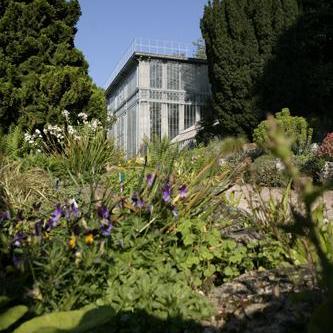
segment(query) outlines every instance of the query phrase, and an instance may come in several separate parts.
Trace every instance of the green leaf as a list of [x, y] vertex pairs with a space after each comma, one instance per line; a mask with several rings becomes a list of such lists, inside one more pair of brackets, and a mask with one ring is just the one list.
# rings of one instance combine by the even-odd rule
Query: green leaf
[[15, 330], [14, 333], [38, 333], [43, 332], [54, 333], [67, 332], [69, 331], [73, 333], [89, 332], [93, 329], [106, 323], [111, 319], [114, 314], [114, 310], [108, 306], [104, 306], [96, 308], [89, 306], [79, 310], [64, 312], [56, 312], [41, 316], [28, 321]]
[[187, 267], [192, 267], [194, 265], [198, 265], [200, 262], [199, 258], [196, 256], [190, 256], [186, 259], [186, 263]]
[[19, 305], [8, 309], [8, 310], [3, 313], [0, 314], [0, 331], [7, 329], [25, 315], [28, 311], [28, 307], [27, 307], [23, 305]]
[[229, 277], [234, 276], [235, 276], [235, 272], [236, 273], [234, 269], [232, 267], [228, 266], [223, 270], [223, 272], [224, 274]]
[[210, 265], [212, 264], [208, 265], [209, 266], [205, 269], [204, 274], [205, 277], [209, 277], [213, 275], [216, 271], [216, 269], [215, 265]]

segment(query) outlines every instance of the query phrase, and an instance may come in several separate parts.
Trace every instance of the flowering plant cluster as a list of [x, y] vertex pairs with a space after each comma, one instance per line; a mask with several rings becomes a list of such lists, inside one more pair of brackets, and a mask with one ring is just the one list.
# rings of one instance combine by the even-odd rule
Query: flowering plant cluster
[[49, 151], [50, 149], [54, 149], [58, 150], [59, 148], [64, 146], [65, 141], [69, 138], [73, 138], [78, 141], [81, 140], [81, 136], [87, 134], [87, 130], [90, 133], [95, 133], [99, 130], [103, 129], [102, 123], [99, 120], [95, 119], [88, 120], [88, 116], [86, 113], [82, 112], [77, 115], [77, 119], [75, 124], [71, 119], [69, 111], [65, 110], [63, 111], [64, 125], [61, 126], [59, 125], [46, 124], [42, 129], [36, 129], [31, 133], [28, 132], [24, 133], [24, 140], [26, 144], [32, 151], [36, 152]]
[[[74, 137], [76, 128], [68, 126], [64, 135], [65, 147], [61, 154], [56, 153], [51, 156], [62, 161], [63, 169], [56, 170], [56, 193], [51, 193], [49, 204], [42, 199], [32, 200], [25, 207], [33, 207], [30, 211], [24, 207], [22, 212], [14, 213], [13, 209], [0, 213], [0, 234], [8, 240], [1, 244], [0, 270], [4, 272], [0, 285], [7, 282], [11, 287], [23, 286], [14, 293], [33, 304], [32, 312], [39, 314], [47, 312], [77, 309], [92, 303], [107, 304], [116, 310], [144, 308], [155, 314], [166, 315], [176, 313], [193, 316], [196, 311], [199, 320], [207, 309], [206, 303], [200, 304], [197, 291], [205, 282], [232, 277], [246, 270], [253, 269], [255, 260], [250, 259], [261, 245], [238, 246], [234, 240], [222, 240], [220, 211], [216, 212], [221, 203], [223, 192], [230, 184], [232, 175], [228, 170], [221, 173], [214, 159], [203, 155], [199, 161], [194, 161], [189, 151], [187, 158], [173, 156], [165, 144], [163, 155], [156, 151], [156, 164], [149, 158], [135, 163], [126, 163], [120, 168], [113, 164], [119, 160], [110, 143], [106, 142], [105, 133], [100, 131], [89, 137], [82, 135], [82, 141], [76, 141]], [[61, 138], [62, 132], [54, 126], [44, 127], [49, 134]], [[87, 118], [81, 114], [83, 129], [89, 127]], [[36, 202], [43, 201], [43, 209], [52, 202], [45, 214], [39, 204], [31, 205]], [[37, 133], [43, 141], [45, 132]], [[71, 141], [66, 141], [68, 134], [72, 136]], [[66, 178], [68, 169], [72, 177]], [[64, 117], [71, 118], [65, 111]], [[191, 306], [196, 303], [196, 310]], [[107, 163], [113, 167], [106, 168]], [[175, 296], [171, 301], [170, 294]]]
[[328, 133], [326, 137], [324, 139], [319, 148], [317, 153], [319, 157], [325, 158], [326, 159], [330, 161], [333, 161], [333, 133]]
[[145, 186], [140, 192], [136, 191], [132, 194], [131, 199], [131, 204], [134, 210], [144, 211], [151, 215], [155, 212], [159, 213], [164, 210], [164, 211], [171, 212], [173, 217], [178, 218], [179, 214], [177, 204], [181, 199], [182, 201], [188, 196], [188, 187], [184, 184], [177, 188], [177, 184], [172, 184], [172, 180], [168, 179], [164, 181], [158, 177], [156, 173], [149, 173], [145, 176], [146, 180]]
[[[185, 184], [178, 186], [172, 183], [171, 179], [164, 181], [154, 173], [147, 173], [145, 185], [142, 191], [132, 193], [128, 198], [122, 198], [114, 204], [111, 210], [103, 203], [98, 204], [93, 211], [83, 212], [75, 199], [68, 200], [65, 204], [58, 203], [52, 212], [45, 214], [41, 211], [41, 204], [34, 204], [32, 210], [35, 214], [27, 216], [21, 212], [15, 214], [5, 211], [0, 212], [0, 227], [9, 238], [8, 243], [8, 255], [13, 266], [20, 270], [27, 267], [32, 248], [37, 249], [37, 256], [39, 256], [43, 244], [49, 243], [58, 236], [63, 240], [63, 245], [68, 254], [72, 253], [73, 262], [79, 263], [83, 251], [87, 250], [93, 246], [104, 247], [111, 239], [113, 227], [113, 221], [122, 221], [135, 214], [152, 220], [152, 216], [161, 217], [161, 212], [166, 212], [173, 218], [178, 219], [179, 209], [188, 195], [188, 188]], [[116, 216], [112, 217], [114, 207]], [[116, 214], [120, 207], [120, 214]]]
[[[4, 234], [8, 233], [9, 239], [9, 255], [12, 259], [13, 265], [17, 268], [23, 268], [27, 262], [27, 252], [24, 250], [37, 244], [42, 244], [51, 240], [55, 236], [57, 232], [61, 232], [61, 237], [67, 238], [67, 246], [75, 254], [75, 258], [79, 257], [86, 246], [90, 246], [96, 243], [105, 243], [111, 235], [111, 231], [113, 227], [109, 210], [105, 205], [98, 206], [92, 219], [91, 225], [87, 224], [83, 213], [74, 199], [70, 199], [65, 205], [57, 204], [54, 210], [47, 217], [25, 217], [22, 212], [18, 212], [16, 216], [12, 217], [9, 211], [0, 212], [0, 218], [1, 228]], [[40, 208], [37, 204], [34, 208], [37, 213]], [[66, 240], [63, 244], [66, 245]]]

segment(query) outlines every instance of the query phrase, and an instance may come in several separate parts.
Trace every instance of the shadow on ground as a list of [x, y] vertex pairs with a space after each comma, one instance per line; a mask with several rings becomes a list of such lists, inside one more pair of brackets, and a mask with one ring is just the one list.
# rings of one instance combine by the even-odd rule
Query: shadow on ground
[[[230, 314], [224, 317], [217, 318], [211, 322], [201, 323], [191, 320], [185, 320], [177, 317], [164, 320], [158, 318], [147, 313], [143, 310], [137, 310], [133, 312], [121, 312], [113, 315], [110, 308], [110, 316], [105, 324], [97, 328], [93, 328], [83, 332], [100, 333], [184, 333], [215, 333], [219, 332], [224, 333], [305, 333], [313, 312], [322, 301], [322, 294], [317, 290], [304, 290], [298, 293], [293, 292], [289, 293], [284, 293], [276, 297], [268, 297], [263, 299], [262, 303], [244, 304], [237, 309], [234, 314]], [[95, 314], [93, 310], [85, 315], [81, 322], [84, 326], [90, 322], [95, 320]], [[321, 333], [332, 333], [330, 331], [320, 330]], [[56, 333], [70, 333], [65, 331], [60, 331]]]

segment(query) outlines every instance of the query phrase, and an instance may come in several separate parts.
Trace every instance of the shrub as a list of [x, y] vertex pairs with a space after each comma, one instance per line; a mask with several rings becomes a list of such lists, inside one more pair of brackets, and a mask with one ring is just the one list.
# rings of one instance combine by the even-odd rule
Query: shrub
[[77, 139], [72, 136], [68, 137], [64, 145], [64, 149], [60, 157], [64, 164], [65, 172], [70, 173], [76, 176], [82, 176], [88, 179], [97, 177], [104, 173], [109, 164], [115, 164], [121, 160], [121, 154], [117, 149], [112, 141], [106, 137], [106, 133], [102, 130], [98, 130], [94, 132], [90, 131], [89, 129], [83, 128], [81, 132], [81, 138]]
[[[286, 138], [292, 139], [292, 150], [294, 154], [302, 154], [308, 151], [311, 143], [313, 130], [309, 126], [305, 118], [295, 116], [291, 116], [288, 108], [284, 108], [281, 112], [275, 114], [276, 121], [276, 125]], [[266, 120], [261, 122], [255, 130], [254, 129], [253, 138], [254, 142], [263, 147], [268, 140], [268, 121]]]
[[314, 183], [319, 183], [322, 181], [321, 178], [321, 173], [325, 165], [325, 161], [322, 157], [315, 155], [311, 155], [307, 156], [303, 156], [305, 157], [300, 161], [295, 161], [298, 166], [301, 172], [308, 176], [312, 177]]
[[324, 159], [329, 161], [333, 161], [333, 132], [328, 134], [327, 135], [324, 139], [318, 150], [318, 156], [324, 158]]
[[26, 146], [24, 140], [24, 134], [20, 126], [11, 126], [8, 133], [9, 134], [3, 135], [2, 136], [0, 132], [0, 155], [1, 155], [14, 159], [18, 159], [18, 158], [23, 156], [26, 151]]
[[265, 186], [271, 187], [275, 187], [286, 186], [288, 182], [288, 178], [287, 178], [279, 167], [279, 162], [276, 158], [271, 155], [263, 155], [256, 159], [252, 164], [250, 168], [250, 172], [246, 175], [247, 179], [252, 179], [255, 184]]

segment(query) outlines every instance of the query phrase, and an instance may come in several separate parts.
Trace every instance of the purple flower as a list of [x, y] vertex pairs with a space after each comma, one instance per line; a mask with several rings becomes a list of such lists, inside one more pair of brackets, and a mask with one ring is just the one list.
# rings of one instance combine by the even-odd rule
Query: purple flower
[[70, 205], [71, 206], [67, 207], [65, 214], [66, 220], [68, 221], [72, 220], [72, 218], [76, 219], [79, 218], [80, 214], [80, 213], [77, 202], [76, 203], [75, 199], [73, 199], [69, 201]]
[[11, 217], [10, 212], [8, 211], [3, 211], [5, 212], [0, 212], [0, 222], [2, 222], [10, 219]]
[[15, 247], [20, 247], [22, 245], [22, 241], [26, 238], [26, 235], [22, 232], [18, 232], [14, 237], [12, 241], [12, 245]]
[[162, 195], [163, 199], [165, 202], [169, 202], [171, 199], [171, 187], [169, 183], [168, 183], [164, 185], [162, 189]]
[[109, 224], [101, 224], [101, 234], [105, 237], [106, 237], [110, 236], [112, 228], [113, 228], [113, 226], [111, 222], [107, 223]]
[[185, 186], [187, 185], [183, 185], [179, 187], [179, 192], [180, 198], [184, 198], [186, 197], [188, 192], [188, 188]]
[[75, 199], [72, 199], [71, 201], [70, 208], [71, 212], [75, 218], [78, 218], [80, 214], [77, 202], [76, 203]]
[[139, 198], [137, 201], [137, 207], [139, 208], [143, 208], [145, 204], [143, 200]]
[[133, 206], [139, 208], [143, 208], [145, 204], [143, 200], [139, 197], [137, 193], [135, 193], [133, 194], [131, 199], [132, 199]]
[[64, 212], [61, 207], [59, 203], [56, 208], [52, 213], [51, 216], [46, 225], [46, 229], [49, 231], [55, 227], [56, 227], [61, 217], [64, 216]]
[[110, 216], [110, 213], [108, 208], [104, 205], [103, 205], [99, 207], [98, 208], [97, 213], [100, 218], [108, 220]]
[[153, 184], [155, 177], [155, 175], [153, 174], [147, 174], [146, 179], [146, 180], [148, 187], [151, 187]]

